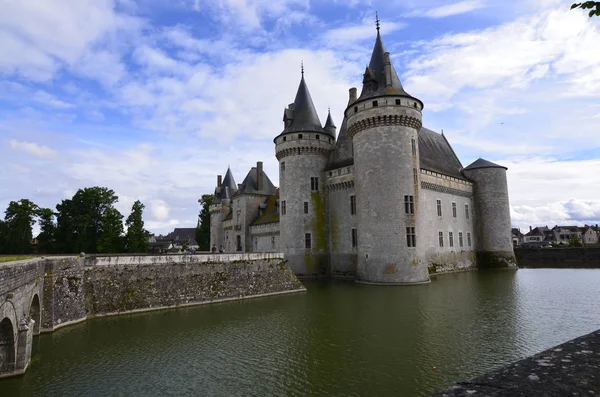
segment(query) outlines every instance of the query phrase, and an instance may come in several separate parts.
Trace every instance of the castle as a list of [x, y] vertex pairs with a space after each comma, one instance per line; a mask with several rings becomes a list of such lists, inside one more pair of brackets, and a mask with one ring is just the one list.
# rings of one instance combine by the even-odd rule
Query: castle
[[370, 62], [364, 73], [361, 93], [350, 87], [348, 104], [336, 140], [336, 128], [330, 112], [324, 126], [320, 122], [303, 74], [294, 101], [284, 111], [282, 132], [274, 138], [276, 156], [279, 162], [279, 188], [275, 187], [264, 171], [261, 162], [250, 170], [241, 184], [237, 185], [229, 168], [223, 179], [219, 174], [210, 213], [211, 247], [221, 248], [225, 252], [283, 252], [291, 267], [299, 276], [325, 276], [353, 278], [362, 283], [399, 285], [429, 282], [429, 273], [450, 271], [480, 266], [513, 266], [515, 261], [512, 243], [506, 168], [481, 158], [464, 168], [445, 136], [422, 127], [423, 102], [405, 91], [384, 46], [377, 25], [377, 35]]

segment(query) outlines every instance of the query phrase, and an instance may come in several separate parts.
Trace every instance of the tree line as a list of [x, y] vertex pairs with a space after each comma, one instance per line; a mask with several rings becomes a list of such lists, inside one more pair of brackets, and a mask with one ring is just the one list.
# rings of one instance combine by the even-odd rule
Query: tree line
[[[53, 209], [40, 207], [28, 199], [10, 202], [5, 212], [4, 220], [0, 220], [0, 254], [28, 254], [32, 253], [49, 254], [96, 253], [115, 253], [124, 252], [139, 253], [147, 251], [149, 232], [145, 230], [142, 216], [145, 206], [138, 199], [133, 205], [130, 213], [125, 221], [126, 233], [123, 223], [123, 216], [115, 207], [118, 197], [113, 190], [103, 187], [89, 187], [77, 191], [72, 198], [63, 200]], [[40, 231], [34, 244], [32, 228], [37, 221]]]

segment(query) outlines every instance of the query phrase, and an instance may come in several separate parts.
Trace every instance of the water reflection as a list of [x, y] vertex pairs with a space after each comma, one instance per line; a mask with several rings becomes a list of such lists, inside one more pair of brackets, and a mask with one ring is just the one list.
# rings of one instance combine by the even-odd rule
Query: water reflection
[[0, 381], [0, 395], [5, 396], [155, 396], [186, 395], [229, 396], [305, 396], [426, 395], [457, 380], [474, 376], [593, 330], [600, 328], [600, 313], [595, 309], [599, 298], [600, 270], [543, 270], [456, 273], [439, 277], [430, 284], [403, 288], [366, 286], [345, 282], [310, 282], [307, 293], [94, 320], [35, 339], [33, 361], [26, 375], [20, 378]]

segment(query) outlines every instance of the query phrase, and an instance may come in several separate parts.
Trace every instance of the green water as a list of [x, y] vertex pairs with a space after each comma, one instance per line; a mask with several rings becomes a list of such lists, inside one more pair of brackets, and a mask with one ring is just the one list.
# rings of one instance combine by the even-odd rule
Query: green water
[[25, 376], [0, 381], [0, 396], [371, 396], [425, 396], [456, 381], [481, 374], [513, 361], [600, 328], [600, 270], [523, 269], [518, 271], [470, 272], [440, 276], [430, 284], [410, 287], [384, 287], [359, 285], [349, 282], [306, 282], [308, 292], [234, 302], [92, 320], [37, 337], [34, 341], [32, 362]]

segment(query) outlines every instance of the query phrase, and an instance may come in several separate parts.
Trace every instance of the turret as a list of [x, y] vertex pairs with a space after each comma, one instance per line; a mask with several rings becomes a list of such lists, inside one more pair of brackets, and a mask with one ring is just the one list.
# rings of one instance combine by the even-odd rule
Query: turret
[[230, 168], [228, 168], [224, 180], [221, 175], [217, 175], [217, 185], [214, 192], [213, 201], [209, 208], [210, 216], [210, 249], [214, 246], [218, 249], [224, 245], [223, 236], [223, 220], [229, 213], [231, 209], [231, 199], [237, 191], [237, 187]]
[[335, 139], [336, 129], [336, 127], [333, 121], [330, 111], [330, 109], [328, 109], [328, 116], [324, 127], [324, 131], [329, 135]]
[[[369, 65], [365, 69], [361, 94], [356, 99], [356, 91], [350, 91], [350, 102], [345, 112], [349, 134], [353, 143], [358, 242], [357, 253], [357, 281], [365, 283], [397, 285], [429, 282], [427, 267], [419, 252], [423, 252], [420, 221], [417, 217], [419, 204], [420, 170], [418, 143], [418, 133], [421, 128], [423, 103], [404, 90], [382, 41], [377, 22], [377, 36]], [[409, 200], [415, 203], [413, 207], [405, 206], [400, 203]]]
[[474, 182], [475, 235], [478, 267], [514, 267], [516, 263], [512, 242], [510, 210], [506, 174], [507, 168], [480, 158], [462, 170], [463, 174]]
[[279, 202], [280, 214], [280, 247], [293, 270], [299, 275], [318, 275], [326, 272], [328, 237], [326, 207], [322, 174], [335, 143], [335, 127], [332, 122], [324, 130], [317, 114], [302, 71], [301, 79], [294, 102], [284, 112], [284, 129], [274, 140], [277, 158], [280, 165], [279, 180], [280, 194]]

